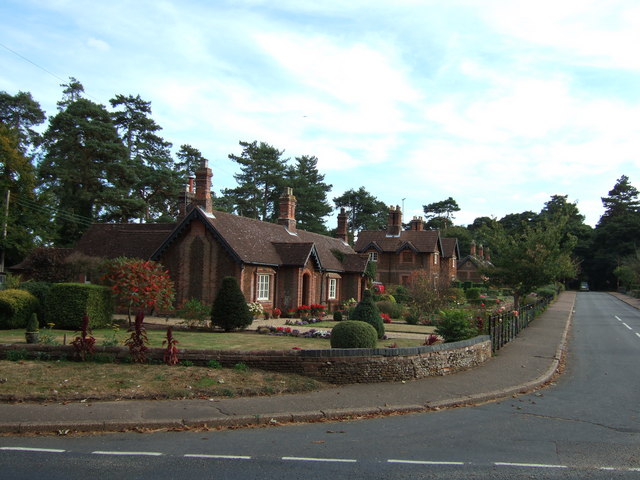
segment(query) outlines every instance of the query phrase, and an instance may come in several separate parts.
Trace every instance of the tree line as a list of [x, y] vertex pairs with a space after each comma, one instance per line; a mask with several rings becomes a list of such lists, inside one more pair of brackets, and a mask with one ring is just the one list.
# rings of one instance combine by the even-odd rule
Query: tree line
[[[29, 92], [0, 93], [0, 201], [5, 207], [7, 190], [11, 196], [6, 239], [2, 244], [6, 265], [16, 264], [36, 246], [71, 247], [93, 222], [174, 222], [178, 212], [178, 193], [184, 189], [189, 177], [205, 159], [198, 149], [188, 144], [181, 145], [174, 157], [172, 143], [161, 137], [161, 128], [152, 117], [151, 103], [138, 96], [117, 94], [109, 101], [110, 109], [87, 98], [82, 83], [71, 77], [63, 89], [56, 113], [48, 118]], [[440, 230], [443, 236], [457, 238], [463, 255], [468, 254], [472, 240], [490, 248], [495, 277], [520, 268], [522, 278], [532, 278], [532, 270], [552, 272], [554, 278], [588, 280], [595, 289], [613, 289], [621, 283], [630, 288], [640, 283], [640, 253], [636, 240], [640, 235], [640, 203], [637, 190], [624, 174], [602, 200], [605, 211], [595, 229], [585, 224], [576, 204], [568, 201], [567, 196], [553, 195], [539, 213], [529, 211], [509, 214], [500, 219], [480, 217], [468, 226], [454, 225], [455, 213], [461, 210], [453, 197], [423, 205], [427, 228]], [[239, 172], [234, 175], [237, 186], [222, 190], [218, 196], [212, 192], [214, 208], [270, 222], [277, 221], [279, 197], [285, 187], [292, 187], [297, 199], [296, 216], [300, 229], [323, 234], [332, 234], [325, 221], [334, 210], [343, 207], [348, 211], [348, 228], [352, 236], [359, 231], [385, 229], [389, 207], [361, 186], [328, 200], [332, 187], [318, 169], [318, 160], [313, 154], [286, 159], [285, 152], [265, 142], [239, 141], [240, 153], [227, 156], [238, 165]], [[43, 134], [37, 131], [47, 121]]]

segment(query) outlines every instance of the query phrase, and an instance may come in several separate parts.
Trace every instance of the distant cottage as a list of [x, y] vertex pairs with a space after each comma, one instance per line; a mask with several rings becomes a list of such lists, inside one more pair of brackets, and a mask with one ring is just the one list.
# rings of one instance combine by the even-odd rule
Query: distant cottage
[[460, 256], [457, 238], [441, 238], [438, 230], [425, 230], [423, 219], [415, 216], [411, 221], [408, 230], [403, 230], [401, 208], [397, 206], [390, 208], [389, 212], [387, 229], [380, 231], [360, 231], [354, 248], [356, 252], [367, 254], [370, 261], [376, 262], [376, 280], [384, 284], [409, 285], [413, 272], [424, 271], [433, 279], [434, 285], [438, 282], [449, 282], [456, 279], [457, 271], [457, 260]]

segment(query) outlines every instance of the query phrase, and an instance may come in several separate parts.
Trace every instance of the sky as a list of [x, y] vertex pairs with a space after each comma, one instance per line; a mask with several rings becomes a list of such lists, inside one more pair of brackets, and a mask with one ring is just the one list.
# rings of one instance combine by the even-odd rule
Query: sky
[[361, 186], [384, 203], [403, 206], [404, 221], [423, 214], [423, 205], [453, 197], [461, 208], [453, 222], [463, 226], [482, 216], [500, 218], [507, 214], [541, 210], [552, 195], [564, 195], [577, 204], [587, 223], [594, 226], [603, 212], [601, 200], [623, 174], [640, 189], [640, 1], [531, 0], [339, 0], [135, 0], [1, 0], [0, 5], [0, 92], [29, 91], [49, 115], [54, 115], [63, 91], [60, 84], [75, 76], [84, 86], [87, 98], [107, 106], [116, 94], [140, 96], [151, 103], [154, 119], [163, 129], [160, 133], [177, 151], [182, 143], [194, 146], [209, 160], [215, 193], [237, 186], [232, 176], [240, 170], [228, 155], [241, 153], [240, 141], [263, 141], [283, 151], [286, 159], [308, 154], [318, 157], [318, 168], [332, 188], [329, 199]]

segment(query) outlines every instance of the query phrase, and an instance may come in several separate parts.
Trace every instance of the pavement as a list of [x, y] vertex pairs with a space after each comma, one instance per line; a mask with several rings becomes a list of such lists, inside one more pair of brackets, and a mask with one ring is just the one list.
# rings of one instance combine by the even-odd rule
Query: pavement
[[[172, 430], [277, 425], [295, 422], [311, 422], [353, 419], [394, 414], [423, 412], [489, 402], [533, 391], [552, 382], [562, 363], [576, 299], [576, 292], [568, 291], [562, 293], [552, 305], [516, 338], [481, 366], [454, 374], [411, 381], [345, 385], [309, 393], [271, 396], [200, 400], [133, 400], [96, 402], [0, 404], [0, 434], [97, 432]], [[634, 306], [640, 307], [640, 300], [616, 295]]]

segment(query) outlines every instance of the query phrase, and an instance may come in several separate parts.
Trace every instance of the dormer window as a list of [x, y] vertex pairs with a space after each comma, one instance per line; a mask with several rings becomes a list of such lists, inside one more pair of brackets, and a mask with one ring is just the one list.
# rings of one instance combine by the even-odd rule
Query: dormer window
[[372, 251], [374, 252], [369, 252], [369, 261], [373, 262], [377, 262], [378, 260], [378, 252]]
[[410, 263], [414, 263], [414, 257], [413, 252], [409, 250], [406, 250], [401, 252], [400, 262], [405, 264]]

